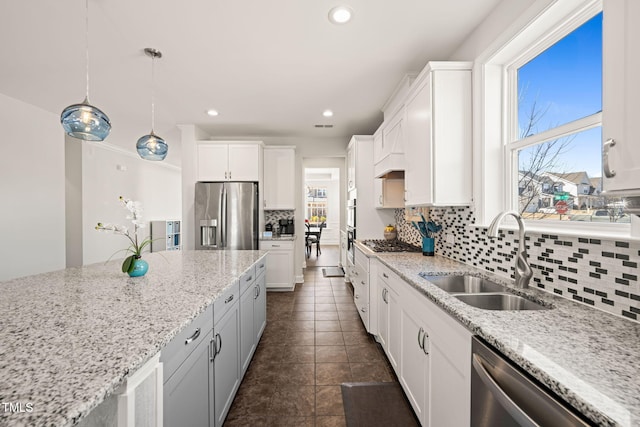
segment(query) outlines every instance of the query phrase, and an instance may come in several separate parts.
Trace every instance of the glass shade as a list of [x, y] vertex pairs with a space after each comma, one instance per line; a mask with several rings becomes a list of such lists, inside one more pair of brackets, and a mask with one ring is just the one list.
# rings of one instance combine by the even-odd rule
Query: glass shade
[[102, 141], [109, 135], [111, 128], [110, 121], [106, 114], [99, 109], [89, 104], [86, 98], [82, 103], [70, 105], [64, 109], [61, 115], [61, 123], [66, 133], [75, 138], [88, 141]]
[[156, 135], [151, 130], [151, 133], [142, 137], [138, 140], [136, 145], [137, 151], [141, 158], [148, 160], [159, 161], [164, 160], [168, 152], [168, 146], [164, 140], [164, 139]]

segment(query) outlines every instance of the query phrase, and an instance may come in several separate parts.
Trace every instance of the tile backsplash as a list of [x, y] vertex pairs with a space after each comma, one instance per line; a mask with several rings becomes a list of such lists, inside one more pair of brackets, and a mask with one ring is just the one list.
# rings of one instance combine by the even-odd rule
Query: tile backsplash
[[[526, 240], [529, 262], [533, 270], [533, 278], [529, 285], [636, 321], [640, 321], [640, 284], [639, 280], [640, 241], [610, 240], [527, 232]], [[471, 207], [449, 207], [445, 208], [431, 208], [429, 218], [444, 227], [436, 236], [435, 246], [436, 254], [457, 260], [500, 275], [514, 278], [514, 266], [518, 242], [517, 231], [500, 231], [500, 237], [493, 239], [488, 237], [486, 229], [470, 226], [475, 223], [475, 215]], [[415, 245], [421, 246], [421, 236], [405, 219], [405, 209], [396, 209], [395, 214], [399, 239]], [[454, 244], [448, 243], [446, 238], [452, 236]]]
[[265, 224], [271, 223], [275, 228], [280, 219], [290, 219], [295, 218], [295, 210], [265, 210], [264, 213]]

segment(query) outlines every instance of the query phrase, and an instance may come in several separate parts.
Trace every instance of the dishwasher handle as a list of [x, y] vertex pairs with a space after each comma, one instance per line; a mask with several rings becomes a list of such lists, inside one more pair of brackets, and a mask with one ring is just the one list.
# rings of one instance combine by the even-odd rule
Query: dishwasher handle
[[[520, 426], [527, 427], [539, 427], [539, 425], [511, 399], [495, 380], [488, 371], [485, 366], [484, 360], [479, 354], [473, 354], [472, 361], [473, 366], [479, 377], [495, 398], [512, 417], [517, 421]], [[534, 394], [532, 391], [532, 398]]]

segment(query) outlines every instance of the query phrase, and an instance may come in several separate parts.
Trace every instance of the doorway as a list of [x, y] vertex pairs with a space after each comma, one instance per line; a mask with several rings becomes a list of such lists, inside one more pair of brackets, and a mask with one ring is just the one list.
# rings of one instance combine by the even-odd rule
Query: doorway
[[306, 267], [335, 266], [340, 265], [340, 252], [339, 248], [341, 221], [341, 190], [340, 167], [304, 167], [304, 207], [305, 227], [308, 232], [305, 238]]

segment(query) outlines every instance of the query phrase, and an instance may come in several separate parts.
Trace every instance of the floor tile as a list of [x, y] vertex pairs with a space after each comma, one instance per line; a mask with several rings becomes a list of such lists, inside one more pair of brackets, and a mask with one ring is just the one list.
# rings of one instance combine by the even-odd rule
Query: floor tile
[[314, 417], [271, 417], [267, 418], [268, 427], [314, 427]]
[[[281, 350], [281, 359], [282, 363], [315, 363], [315, 345], [296, 345], [294, 346], [288, 346], [282, 349]], [[353, 360], [356, 361], [367, 361], [365, 360]]]
[[237, 394], [227, 418], [229, 419], [262, 416], [267, 416], [268, 412], [273, 390], [273, 386], [260, 384], [247, 384], [243, 382]]
[[394, 377], [390, 372], [386, 363], [378, 362], [380, 363], [351, 363], [350, 365], [352, 376], [354, 382], [388, 382], [395, 381]]
[[311, 311], [297, 311], [291, 313], [291, 318], [295, 320], [314, 320], [315, 316], [315, 313]]
[[344, 410], [341, 389], [340, 385], [333, 385], [331, 386], [316, 386], [316, 416], [328, 415], [339, 416], [344, 416]]
[[317, 320], [315, 322], [315, 330], [318, 331], [336, 331], [338, 332], [342, 330], [340, 322], [336, 320], [329, 320], [325, 321]]
[[353, 302], [349, 302], [351, 303], [335, 303], [337, 311], [339, 311], [358, 312]]
[[373, 346], [375, 343], [374, 339], [367, 334], [362, 332], [343, 332], [344, 341], [346, 345], [364, 345], [368, 344]]
[[363, 324], [362, 323], [362, 322], [359, 317], [357, 320], [342, 320], [340, 321], [341, 327], [343, 332], [359, 332], [366, 333], [366, 331]]
[[334, 296], [334, 300], [338, 305], [338, 303], [342, 304], [347, 303], [352, 303], [353, 305], [353, 297], [347, 296]]
[[260, 417], [248, 416], [237, 418], [231, 418], [231, 412], [225, 421], [224, 424], [225, 427], [269, 427], [269, 422], [267, 417]]
[[348, 357], [350, 363], [358, 362], [365, 363], [382, 363], [385, 361], [384, 357], [381, 353], [376, 347], [369, 345], [363, 345], [361, 346], [347, 346], [346, 350]]
[[333, 304], [337, 301], [335, 301], [333, 296], [316, 296], [315, 299], [315, 303], [318, 304], [318, 303], [323, 304]]
[[315, 329], [315, 321], [311, 320], [292, 320], [287, 322], [289, 325], [289, 331], [314, 331]]
[[339, 320], [338, 312], [334, 311], [332, 312], [316, 312], [315, 315], [315, 319], [318, 320]]
[[316, 419], [315, 427], [347, 427], [346, 421], [344, 416], [317, 416]]
[[297, 303], [293, 305], [293, 311], [298, 311], [313, 312], [314, 310], [314, 304], [299, 304]]
[[315, 311], [318, 312], [332, 312], [337, 311], [336, 308], [336, 304], [322, 304], [316, 303], [315, 306]]
[[315, 348], [315, 352], [316, 356], [315, 361], [317, 363], [328, 363], [326, 362], [343, 363], [348, 362], [348, 357], [344, 346], [318, 346], [318, 344]]
[[315, 345], [315, 333], [312, 331], [291, 331], [279, 342], [283, 345]]
[[290, 363], [288, 364], [284, 364], [277, 370], [275, 381], [276, 386], [280, 388], [285, 387], [309, 385], [315, 385], [315, 363]]
[[272, 393], [272, 398], [268, 409], [271, 416], [288, 417], [292, 416], [305, 417], [314, 416], [315, 412], [315, 387], [312, 385], [307, 385], [303, 386], [293, 386], [277, 387]]
[[316, 366], [316, 385], [339, 385], [344, 382], [348, 382], [352, 381], [352, 376], [350, 367], [348, 363], [318, 363]]
[[316, 345], [344, 345], [344, 340], [343, 336], [341, 332], [316, 332], [315, 335], [316, 341]]

